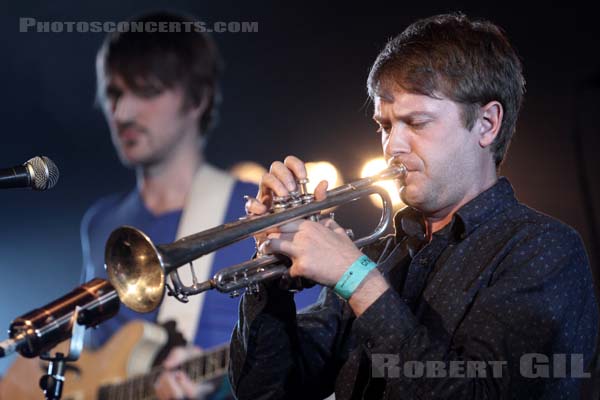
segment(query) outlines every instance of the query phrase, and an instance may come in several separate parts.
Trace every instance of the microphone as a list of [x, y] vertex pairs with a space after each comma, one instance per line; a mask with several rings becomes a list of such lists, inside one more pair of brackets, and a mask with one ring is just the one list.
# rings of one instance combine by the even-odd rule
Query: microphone
[[24, 357], [32, 358], [48, 351], [61, 342], [71, 337], [73, 324], [73, 317], [76, 307], [80, 307], [76, 323], [89, 327], [95, 326], [112, 317], [118, 312], [120, 303], [116, 292], [110, 283], [103, 279], [95, 278], [79, 286], [64, 296], [42, 307], [31, 311], [13, 320], [9, 329], [10, 338], [0, 343], [0, 358], [18, 352]]
[[0, 169], [0, 189], [9, 188], [13, 188], [30, 187], [35, 190], [41, 191], [53, 188], [57, 183], [59, 176], [59, 171], [55, 163], [45, 156], [38, 156], [29, 160], [22, 165], [9, 168]]

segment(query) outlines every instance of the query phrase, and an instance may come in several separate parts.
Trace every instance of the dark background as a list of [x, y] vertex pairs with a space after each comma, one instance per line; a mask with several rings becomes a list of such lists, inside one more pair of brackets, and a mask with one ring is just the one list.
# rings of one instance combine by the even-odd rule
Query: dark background
[[[347, 181], [356, 178], [364, 161], [380, 154], [379, 142], [366, 100], [365, 81], [371, 63], [385, 42], [417, 18], [443, 12], [462, 10], [470, 16], [489, 18], [504, 28], [523, 59], [527, 84], [527, 94], [518, 129], [502, 173], [510, 178], [521, 200], [574, 226], [585, 240], [589, 255], [596, 258], [591, 231], [599, 222], [591, 220], [585, 206], [592, 205], [597, 213], [600, 201], [598, 147], [600, 58], [598, 54], [599, 26], [586, 21], [587, 10], [541, 8], [530, 12], [513, 8], [491, 11], [462, 4], [435, 6], [365, 9], [352, 15], [351, 10], [317, 8], [287, 9], [277, 6], [189, 1], [169, 2], [169, 9], [190, 11], [204, 21], [258, 21], [259, 33], [214, 33], [227, 65], [222, 85], [224, 96], [220, 122], [207, 148], [207, 159], [224, 169], [241, 160], [253, 160], [266, 166], [272, 161], [293, 153], [307, 160], [329, 160], [340, 168]], [[142, 11], [166, 7], [166, 1], [105, 1], [84, 5], [77, 2], [28, 1], [20, 5], [5, 5], [1, 17], [0, 106], [1, 120], [0, 168], [19, 164], [36, 155], [47, 155], [57, 163], [62, 175], [55, 190], [40, 193], [23, 190], [7, 190], [0, 192], [0, 267], [2, 274], [0, 297], [0, 329], [7, 329], [12, 319], [69, 291], [79, 283], [81, 263], [79, 222], [87, 207], [99, 196], [127, 189], [134, 183], [132, 174], [118, 163], [101, 113], [93, 105], [95, 85], [94, 56], [105, 34], [97, 33], [19, 33], [19, 17], [32, 17], [42, 21], [119, 21]], [[378, 216], [372, 207], [352, 221], [347, 218], [353, 211], [342, 213], [343, 221], [360, 231]], [[0, 361], [0, 373], [5, 369], [9, 360]], [[590, 186], [589, 194], [585, 192], [585, 180]]]

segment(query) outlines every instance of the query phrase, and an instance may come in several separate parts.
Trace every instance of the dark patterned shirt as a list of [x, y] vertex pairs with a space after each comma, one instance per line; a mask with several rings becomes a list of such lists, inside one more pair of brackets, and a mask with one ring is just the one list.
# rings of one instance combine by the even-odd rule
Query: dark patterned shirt
[[321, 399], [335, 391], [336, 400], [355, 399], [445, 398], [468, 399], [499, 398], [577, 398], [585, 368], [593, 353], [598, 319], [598, 314], [589, 264], [580, 237], [573, 229], [518, 202], [508, 180], [501, 178], [496, 184], [461, 208], [450, 223], [425, 243], [421, 218], [415, 211], [408, 209], [398, 214], [396, 220], [397, 234], [363, 251], [375, 261], [391, 287], [357, 319], [346, 302], [329, 289], [324, 289], [317, 304], [297, 314], [292, 295], [272, 287], [258, 295], [244, 295], [240, 307], [240, 318], [233, 334], [231, 348], [230, 377], [238, 399]]

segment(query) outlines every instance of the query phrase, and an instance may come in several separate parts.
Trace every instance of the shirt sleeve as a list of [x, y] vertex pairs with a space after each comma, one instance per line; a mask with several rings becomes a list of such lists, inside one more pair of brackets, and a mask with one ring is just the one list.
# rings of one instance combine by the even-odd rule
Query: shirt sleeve
[[[322, 399], [333, 393], [337, 375], [350, 355], [350, 350], [353, 342], [349, 337], [350, 322], [354, 317], [348, 305], [327, 287], [322, 290], [316, 303], [297, 314], [292, 292], [280, 290], [271, 284], [256, 295], [245, 294], [242, 298], [239, 310], [239, 318], [232, 335], [229, 374], [233, 389], [238, 399]], [[363, 250], [374, 259], [386, 251], [393, 242], [393, 237], [387, 237]]]
[[340, 347], [343, 342], [339, 332], [343, 331], [345, 325], [342, 301], [326, 289], [322, 290], [318, 301], [310, 307], [297, 314], [292, 293], [272, 288], [258, 295], [244, 295], [241, 302], [239, 320], [234, 330], [231, 345], [230, 379], [237, 399], [323, 399], [333, 392], [336, 373], [342, 361], [339, 358], [343, 351]]

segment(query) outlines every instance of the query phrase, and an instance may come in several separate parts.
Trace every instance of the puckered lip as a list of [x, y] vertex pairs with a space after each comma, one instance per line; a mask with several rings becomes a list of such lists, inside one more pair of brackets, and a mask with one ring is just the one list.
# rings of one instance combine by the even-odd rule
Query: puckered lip
[[391, 159], [389, 160], [388, 161], [388, 166], [401, 166], [401, 165], [405, 167], [407, 173], [415, 171], [415, 169], [410, 166], [411, 165], [407, 163], [397, 159]]

